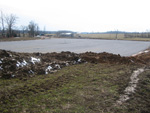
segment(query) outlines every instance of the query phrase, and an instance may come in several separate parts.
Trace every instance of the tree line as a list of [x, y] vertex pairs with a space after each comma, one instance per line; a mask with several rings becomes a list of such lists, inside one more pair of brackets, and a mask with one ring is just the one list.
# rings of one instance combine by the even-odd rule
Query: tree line
[[12, 14], [7, 15], [5, 14], [1, 11], [0, 12], [0, 38], [4, 38], [17, 37], [17, 36], [20, 37], [20, 36], [24, 37], [28, 36], [26, 37], [33, 37], [37, 35], [39, 35], [39, 28], [38, 23], [37, 25], [34, 21], [30, 21], [28, 25], [26, 26], [22, 26], [24, 25], [20, 26], [20, 28], [19, 29], [15, 28], [17, 27], [15, 26], [18, 20], [18, 17], [16, 15]]

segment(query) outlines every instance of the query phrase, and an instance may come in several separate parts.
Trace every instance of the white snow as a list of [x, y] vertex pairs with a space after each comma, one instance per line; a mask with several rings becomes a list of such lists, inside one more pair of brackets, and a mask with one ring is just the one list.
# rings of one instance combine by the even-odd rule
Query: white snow
[[37, 61], [37, 63], [40, 62], [40, 59], [38, 58], [31, 57], [31, 61], [34, 65]]
[[14, 76], [16, 75], [11, 75], [12, 78], [16, 77]]
[[28, 63], [24, 60], [23, 59], [22, 65], [26, 66], [27, 64]]
[[[3, 69], [1, 65], [0, 68], [1, 71]], [[2, 61], [0, 59], [0, 64], [2, 64]]]
[[0, 65], [0, 70], [2, 70], [3, 69]]
[[66, 62], [66, 66], [69, 66], [69, 63]]
[[30, 74], [34, 74], [34, 73], [31, 69], [29, 72]]
[[60, 65], [59, 64], [55, 64], [55, 67], [59, 69], [61, 69]]
[[21, 64], [18, 60], [16, 66], [19, 67], [23, 67], [27, 65], [27, 63], [24, 59], [22, 63]]
[[45, 70], [45, 74], [48, 74], [48, 70], [49, 71], [53, 68], [50, 66], [48, 66]]
[[143, 52], [147, 53], [150, 51], [147, 50]]
[[81, 62], [81, 59], [79, 57], [78, 62]]

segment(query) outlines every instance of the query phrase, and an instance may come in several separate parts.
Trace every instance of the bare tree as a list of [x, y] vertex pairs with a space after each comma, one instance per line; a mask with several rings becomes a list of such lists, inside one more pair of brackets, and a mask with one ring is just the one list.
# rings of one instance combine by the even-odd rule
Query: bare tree
[[36, 35], [39, 35], [39, 27], [36, 23]]
[[27, 27], [22, 25], [21, 28], [21, 32], [23, 36], [24, 38], [25, 36], [25, 32]]
[[34, 37], [34, 36], [39, 34], [39, 28], [38, 24], [37, 24], [33, 21], [31, 21], [28, 26], [28, 30], [29, 36]]
[[5, 18], [3, 17], [5, 17], [2, 11], [1, 10], [0, 21], [2, 29], [2, 37], [5, 37], [5, 27], [4, 22]]
[[29, 31], [29, 36], [34, 37], [36, 32], [36, 27], [37, 25], [32, 21], [31, 21], [28, 26], [28, 31], [29, 29], [28, 33]]
[[17, 20], [17, 16], [16, 16], [12, 14], [11, 14], [7, 16], [6, 15], [5, 19], [7, 26], [7, 36], [9, 37], [13, 37], [13, 28], [15, 25]]
[[116, 32], [116, 41], [118, 38], [118, 29], [114, 32]]

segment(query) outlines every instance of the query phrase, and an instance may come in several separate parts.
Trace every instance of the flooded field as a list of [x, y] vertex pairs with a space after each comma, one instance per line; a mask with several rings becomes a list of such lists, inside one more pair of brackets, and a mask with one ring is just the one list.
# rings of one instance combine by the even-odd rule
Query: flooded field
[[54, 38], [50, 39], [39, 40], [21, 41], [4, 42], [0, 42], [0, 49], [11, 50], [11, 51], [20, 52], [26, 52], [30, 53], [35, 52], [43, 52], [41, 53], [53, 52], [70, 51], [72, 52], [81, 53], [85, 52], [90, 51], [98, 53], [103, 52], [107, 52], [115, 54], [119, 54], [122, 56], [130, 56], [141, 51], [150, 47], [150, 42], [138, 41], [130, 41], [112, 40], [107, 40], [89, 39], [59, 39]]

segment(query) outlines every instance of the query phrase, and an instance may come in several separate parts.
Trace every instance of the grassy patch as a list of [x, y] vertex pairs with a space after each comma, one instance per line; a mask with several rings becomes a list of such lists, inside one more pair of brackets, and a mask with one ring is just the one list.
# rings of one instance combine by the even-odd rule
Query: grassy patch
[[86, 64], [82, 64], [66, 67], [54, 74], [36, 76], [32, 78], [20, 78], [6, 80], [4, 79], [0, 79], [0, 112], [112, 112], [112, 110], [116, 111], [113, 106], [116, 101], [119, 97], [121, 93], [123, 93], [124, 88], [128, 85], [129, 80], [132, 73], [137, 67], [132, 65], [100, 64], [94, 64], [88, 63]]
[[117, 107], [119, 108], [114, 108], [115, 113], [116, 112], [120, 112], [125, 111], [123, 112], [139, 113], [149, 113], [150, 109], [150, 70], [148, 70], [144, 72], [139, 75], [140, 80], [135, 93], [131, 95], [130, 96], [130, 100], [129, 100], [125, 103], [124, 104], [124, 105]]

